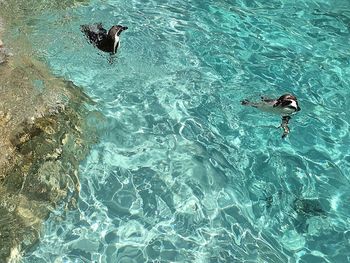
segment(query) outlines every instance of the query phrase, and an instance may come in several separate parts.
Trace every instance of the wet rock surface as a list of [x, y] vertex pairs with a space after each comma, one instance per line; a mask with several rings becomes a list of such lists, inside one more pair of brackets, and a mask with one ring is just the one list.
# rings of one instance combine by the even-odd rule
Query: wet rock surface
[[[92, 103], [84, 93], [70, 82], [54, 77], [42, 63], [31, 57], [21, 54], [10, 56], [6, 53], [1, 53], [4, 46], [0, 47], [0, 146], [1, 150], [0, 163], [0, 262], [19, 262], [21, 253], [32, 247], [38, 242], [42, 225], [49, 214], [58, 205], [64, 205], [67, 209], [74, 208], [79, 192], [78, 165], [88, 151], [88, 147], [95, 140], [92, 134], [87, 137], [85, 120], [90, 112], [85, 108]], [[1, 63], [2, 54], [6, 60]]]
[[307, 199], [297, 198], [293, 203], [293, 208], [298, 214], [299, 215], [310, 217], [313, 216], [322, 216], [326, 215], [326, 211], [323, 208], [320, 201], [317, 199]]
[[2, 64], [6, 62], [7, 62], [8, 58], [8, 57], [12, 55], [9, 51], [9, 50], [6, 49], [1, 41], [1, 38], [0, 41], [0, 64]]
[[9, 54], [8, 50], [4, 47], [4, 44], [1, 38], [1, 34], [3, 33], [3, 21], [0, 17], [0, 64], [4, 63], [4, 61], [5, 63]]

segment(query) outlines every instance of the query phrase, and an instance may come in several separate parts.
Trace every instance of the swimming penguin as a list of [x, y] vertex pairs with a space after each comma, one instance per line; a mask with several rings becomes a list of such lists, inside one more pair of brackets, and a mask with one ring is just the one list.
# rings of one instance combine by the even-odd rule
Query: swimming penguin
[[261, 97], [261, 101], [257, 102], [250, 102], [249, 100], [245, 100], [241, 101], [242, 105], [254, 107], [266, 112], [277, 114], [282, 116], [282, 122], [280, 126], [283, 130], [282, 138], [286, 137], [290, 131], [288, 124], [290, 119], [293, 114], [301, 110], [298, 104], [297, 98], [290, 94], [285, 94], [277, 99], [272, 99]]
[[82, 25], [81, 27], [81, 31], [85, 34], [89, 41], [91, 43], [99, 49], [105, 52], [108, 52], [112, 54], [115, 54], [120, 44], [120, 36], [121, 32], [128, 29], [128, 27], [117, 25], [112, 26], [108, 31], [104, 29], [101, 23], [96, 23], [98, 24], [86, 25]]

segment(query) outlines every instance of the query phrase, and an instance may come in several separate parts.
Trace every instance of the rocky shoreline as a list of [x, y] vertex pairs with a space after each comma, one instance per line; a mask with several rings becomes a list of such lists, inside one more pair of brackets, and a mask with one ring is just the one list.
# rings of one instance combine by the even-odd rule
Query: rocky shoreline
[[2, 35], [4, 30], [4, 25], [3, 20], [0, 16], [0, 64], [4, 63], [6, 61], [7, 55], [6, 49], [4, 48], [4, 44], [1, 38]]
[[4, 33], [4, 24], [0, 17], [0, 144], [2, 155], [0, 155], [0, 262], [18, 262], [23, 252], [34, 246], [39, 240], [42, 224], [48, 217], [51, 211], [59, 204], [68, 208], [75, 206], [79, 192], [78, 165], [88, 152], [89, 146], [94, 142], [94, 135], [84, 133], [87, 129], [85, 121], [89, 113], [85, 106], [92, 103], [84, 93], [70, 82], [57, 78], [51, 74], [45, 65], [35, 59], [24, 54], [12, 54], [7, 50], [11, 48], [1, 40]]

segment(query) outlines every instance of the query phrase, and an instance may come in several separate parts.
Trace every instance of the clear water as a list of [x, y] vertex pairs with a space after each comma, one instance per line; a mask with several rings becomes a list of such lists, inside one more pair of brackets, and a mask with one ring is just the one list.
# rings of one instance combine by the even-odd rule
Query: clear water
[[[22, 260], [26, 263], [36, 262], [230, 262], [350, 262], [350, 150], [349, 124], [350, 68], [350, 2], [338, 0], [271, 1], [257, 0], [233, 1], [107, 0], [94, 1], [63, 11], [48, 10], [40, 16], [28, 18], [26, 23], [31, 29], [30, 35], [37, 56], [46, 61], [54, 73], [72, 81], [83, 88], [97, 103], [94, 109], [100, 112], [102, 117], [91, 121], [91, 130], [98, 130], [99, 140], [81, 166], [81, 191], [78, 209], [73, 211], [58, 210], [48, 219], [40, 244]], [[298, 97], [302, 111], [291, 120], [291, 135], [285, 140], [281, 140], [280, 119], [239, 105], [241, 99], [280, 95], [289, 91]], [[79, 30], [80, 24], [102, 22], [106, 25], [121, 24], [130, 28], [121, 35], [121, 45], [114, 63], [109, 65], [107, 55], [101, 53], [88, 44]]]

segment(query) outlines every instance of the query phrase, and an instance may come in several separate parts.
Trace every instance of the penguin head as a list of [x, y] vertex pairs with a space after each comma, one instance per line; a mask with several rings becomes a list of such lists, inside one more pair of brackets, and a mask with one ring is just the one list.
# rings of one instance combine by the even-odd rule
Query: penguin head
[[278, 101], [282, 101], [291, 100], [297, 101], [297, 99], [294, 95], [290, 94], [285, 94], [278, 98]]
[[108, 32], [108, 35], [112, 37], [112, 38], [116, 38], [115, 37], [120, 35], [122, 31], [129, 29], [127, 28], [129, 27], [119, 25], [115, 25], [111, 27]]
[[298, 104], [297, 98], [294, 95], [290, 94], [285, 94], [283, 95], [277, 99], [277, 101], [273, 107], [278, 107], [288, 109], [295, 112], [300, 111], [301, 109]]

